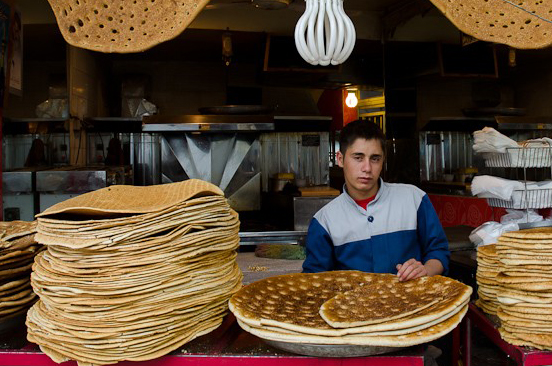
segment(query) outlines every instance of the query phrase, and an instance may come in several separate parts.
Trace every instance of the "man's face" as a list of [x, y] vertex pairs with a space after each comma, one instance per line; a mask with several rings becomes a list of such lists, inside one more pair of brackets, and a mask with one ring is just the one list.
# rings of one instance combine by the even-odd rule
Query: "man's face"
[[339, 166], [343, 168], [348, 192], [351, 197], [358, 200], [368, 198], [376, 194], [378, 190], [378, 181], [382, 170], [384, 158], [383, 151], [380, 142], [375, 139], [368, 140], [361, 138], [357, 138], [347, 149], [344, 156], [341, 151], [337, 152], [337, 161]]

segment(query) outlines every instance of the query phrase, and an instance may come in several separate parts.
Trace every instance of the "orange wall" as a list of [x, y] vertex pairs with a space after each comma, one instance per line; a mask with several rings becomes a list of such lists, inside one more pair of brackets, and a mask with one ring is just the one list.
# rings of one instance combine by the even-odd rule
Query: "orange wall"
[[358, 108], [350, 108], [346, 106], [345, 101], [348, 93], [346, 89], [338, 89], [336, 90], [325, 90], [320, 97], [317, 104], [321, 114], [331, 116], [333, 117], [332, 126], [332, 131], [340, 130], [347, 124], [352, 121], [358, 119]]

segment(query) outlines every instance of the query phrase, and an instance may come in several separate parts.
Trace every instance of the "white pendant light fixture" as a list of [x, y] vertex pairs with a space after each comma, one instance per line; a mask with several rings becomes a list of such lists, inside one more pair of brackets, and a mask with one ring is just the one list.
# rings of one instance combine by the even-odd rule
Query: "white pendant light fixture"
[[343, 63], [350, 55], [354, 47], [356, 39], [356, 34], [354, 26], [352, 22], [345, 12], [343, 6], [343, 0], [306, 0], [306, 10], [297, 23], [295, 30], [295, 42], [298, 52], [304, 60], [313, 65], [319, 65], [326, 66], [330, 64], [335, 65]]

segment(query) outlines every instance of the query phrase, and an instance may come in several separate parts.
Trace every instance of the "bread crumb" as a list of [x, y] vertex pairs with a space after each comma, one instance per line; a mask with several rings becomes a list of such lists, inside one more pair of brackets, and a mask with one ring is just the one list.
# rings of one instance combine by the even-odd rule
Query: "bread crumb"
[[268, 267], [264, 266], [248, 266], [248, 270], [252, 272], [263, 272], [268, 270]]

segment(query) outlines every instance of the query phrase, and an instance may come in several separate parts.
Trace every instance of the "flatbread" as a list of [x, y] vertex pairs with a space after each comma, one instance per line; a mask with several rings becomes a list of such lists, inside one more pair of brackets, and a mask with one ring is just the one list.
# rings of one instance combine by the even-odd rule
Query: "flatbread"
[[[351, 334], [402, 329], [413, 327], [429, 322], [435, 319], [454, 312], [455, 307], [449, 302], [436, 303], [409, 316], [386, 322], [351, 328], [335, 329], [328, 324], [320, 315], [320, 308], [324, 302], [339, 294], [361, 286], [368, 286], [379, 279], [397, 277], [389, 274], [374, 274], [355, 271], [334, 271], [311, 274], [307, 273], [294, 274], [271, 277], [251, 284], [245, 287], [232, 297], [229, 303], [229, 308], [240, 321], [254, 327], [275, 327], [301, 333], [325, 336], [340, 336]], [[471, 287], [463, 285], [468, 299], [471, 292]], [[462, 300], [455, 306], [459, 310]]]
[[18, 220], [14, 221], [0, 221], [0, 244], [0, 248], [2, 248], [4, 243], [12, 240], [19, 237], [28, 235], [36, 233], [36, 221], [21, 221]]
[[540, 227], [538, 228], [533, 228], [503, 233], [501, 237], [507, 238], [527, 240], [530, 239], [545, 239], [549, 240], [552, 239], [552, 227]]
[[479, 246], [477, 249], [477, 255], [480, 256], [487, 258], [495, 258], [497, 257], [496, 244], [488, 244], [490, 245]]
[[[357, 327], [396, 320], [421, 311], [437, 303], [441, 305], [446, 304], [452, 309], [465, 301], [471, 294], [471, 288], [457, 281], [441, 276], [423, 277], [413, 280], [400, 282], [396, 275], [379, 275], [377, 280], [344, 293], [339, 294], [324, 303], [320, 308], [320, 314], [323, 319], [334, 328], [346, 328]], [[438, 312], [434, 312], [434, 316], [438, 317]]]
[[[149, 360], [164, 355], [192, 339], [216, 328], [228, 310], [228, 299], [242, 287], [242, 274], [236, 262], [236, 250], [239, 246], [239, 219], [217, 187], [205, 182], [192, 180], [181, 183], [148, 187], [113, 186], [63, 202], [44, 212], [38, 219], [36, 240], [46, 245], [47, 250], [36, 255], [31, 276], [32, 289], [40, 298], [27, 313], [28, 340], [36, 343], [56, 361], [74, 359], [82, 366], [111, 364], [125, 360], [134, 361]], [[28, 297], [10, 292], [5, 295], [11, 303]], [[0, 296], [0, 313], [3, 302]]]
[[288, 334], [251, 326], [238, 319], [240, 326], [247, 331], [264, 339], [287, 342], [328, 345], [358, 345], [377, 346], [400, 347], [406, 347], [435, 340], [445, 335], [458, 325], [467, 311], [467, 305], [465, 305], [458, 313], [444, 321], [428, 328], [407, 334], [391, 336], [371, 336], [363, 335], [361, 336], [353, 335], [338, 337], [327, 337], [308, 334]]
[[488, 0], [484, 1], [474, 0], [431, 0], [434, 5], [461, 31], [480, 40], [495, 43], [502, 43], [518, 49], [535, 49], [547, 47], [551, 44], [552, 24], [546, 21], [550, 19], [551, 3], [546, 1], [518, 1], [514, 2], [498, 0]]
[[35, 217], [39, 218], [46, 217], [61, 213], [102, 217], [111, 214], [132, 214], [157, 212], [192, 198], [210, 195], [216, 195], [223, 196], [223, 192], [216, 185], [197, 179], [189, 179], [181, 182], [160, 185], [144, 186], [131, 186], [119, 185], [107, 187], [66, 200], [50, 207]]
[[49, 0], [61, 32], [67, 42], [74, 46], [96, 51], [109, 53], [114, 52], [121, 53], [140, 52], [178, 36], [194, 19], [208, 2], [208, 0], [196, 0], [172, 1], [168, 0], [146, 1], [135, 1], [113, 0], [109, 2], [95, 1], [91, 0], [78, 2], [66, 0]]

